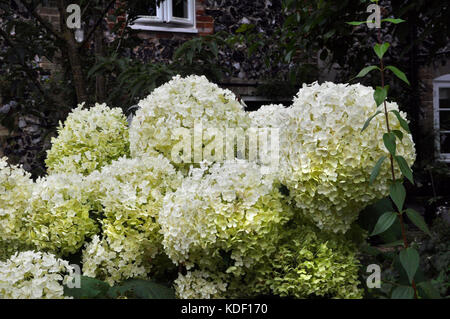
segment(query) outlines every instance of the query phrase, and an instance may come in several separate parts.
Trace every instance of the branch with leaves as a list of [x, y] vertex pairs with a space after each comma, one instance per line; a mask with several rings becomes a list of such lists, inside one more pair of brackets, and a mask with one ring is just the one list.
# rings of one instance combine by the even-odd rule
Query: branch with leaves
[[[391, 178], [389, 196], [396, 208], [395, 212], [386, 212], [380, 216], [371, 234], [373, 236], [383, 233], [391, 227], [397, 219], [400, 223], [402, 243], [402, 248], [399, 253], [398, 257], [401, 265], [406, 273], [409, 281], [409, 285], [398, 284], [393, 290], [391, 296], [393, 298], [419, 298], [418, 285], [416, 282], [416, 275], [419, 267], [420, 259], [418, 251], [408, 243], [405, 227], [404, 215], [408, 216], [409, 220], [413, 223], [420, 229], [431, 236], [430, 232], [422, 216], [416, 211], [409, 208], [405, 208], [406, 190], [403, 184], [404, 177], [414, 185], [413, 173], [406, 160], [401, 156], [396, 153], [397, 147], [397, 141], [402, 141], [404, 133], [399, 130], [392, 130], [389, 121], [389, 113], [391, 112], [395, 115], [399, 122], [401, 127], [406, 133], [410, 134], [410, 130], [407, 122], [397, 110], [388, 110], [387, 103], [387, 99], [389, 91], [389, 85], [386, 84], [386, 71], [390, 71], [395, 76], [409, 85], [410, 84], [404, 72], [392, 65], [385, 66], [383, 58], [389, 49], [390, 44], [382, 41], [381, 32], [379, 27], [377, 36], [378, 42], [374, 46], [374, 51], [379, 60], [379, 65], [373, 65], [363, 68], [355, 78], [362, 78], [371, 72], [376, 70], [380, 72], [381, 82], [381, 86], [377, 86], [374, 92], [374, 98], [377, 108], [381, 105], [384, 107], [367, 119], [361, 131], [365, 130], [373, 119], [380, 114], [384, 114], [386, 127], [386, 132], [383, 136], [383, 141], [384, 145], [389, 152], [389, 156], [382, 156], [375, 165], [371, 173], [370, 180], [371, 184], [376, 179], [385, 160], [389, 157], [390, 163]], [[406, 21], [401, 19], [389, 18], [387, 19], [380, 19], [381, 23], [390, 23], [399, 24]], [[351, 25], [357, 26], [374, 21], [356, 21], [347, 23]], [[395, 164], [399, 167], [401, 173], [400, 177], [395, 175]], [[378, 6], [378, 1], [370, 1], [375, 2]]]

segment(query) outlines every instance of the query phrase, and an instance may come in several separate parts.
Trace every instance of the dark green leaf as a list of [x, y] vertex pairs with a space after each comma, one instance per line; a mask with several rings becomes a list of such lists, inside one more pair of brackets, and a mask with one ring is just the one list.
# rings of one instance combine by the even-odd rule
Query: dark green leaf
[[383, 136], [383, 138], [384, 144], [386, 148], [390, 153], [391, 155], [395, 156], [396, 150], [396, 138], [394, 133], [385, 133]]
[[385, 68], [393, 72], [397, 77], [405, 82], [409, 85], [410, 85], [410, 83], [407, 78], [404, 72], [403, 72], [397, 68], [393, 66], [388, 66]]
[[384, 55], [387, 51], [390, 45], [389, 43], [385, 43], [381, 44], [377, 43], [374, 47], [374, 50], [376, 54], [379, 58], [380, 60], [382, 59]]
[[381, 215], [376, 224], [373, 231], [372, 230], [371, 236], [374, 236], [378, 234], [382, 233], [391, 227], [397, 217], [397, 214], [393, 212], [387, 212], [382, 215]]
[[401, 239], [399, 240], [397, 240], [393, 242], [381, 245], [381, 247], [390, 247], [403, 246], [404, 244], [403, 240]]
[[418, 287], [421, 297], [424, 297], [430, 299], [441, 299], [440, 293], [439, 292], [433, 285], [430, 281], [425, 281], [418, 283], [417, 287]]
[[414, 297], [414, 289], [410, 286], [397, 286], [392, 292], [391, 298], [394, 299], [413, 299]]
[[366, 67], [360, 71], [358, 75], [354, 77], [357, 78], [364, 77], [366, 75], [370, 72], [377, 69], [380, 70], [380, 68], [376, 66], [370, 66]]
[[420, 229], [430, 236], [431, 236], [431, 233], [425, 221], [421, 215], [416, 211], [412, 209], [406, 209], [406, 213], [409, 219]]
[[397, 118], [399, 122], [401, 127], [407, 132], [410, 133], [409, 125], [408, 124], [405, 119], [403, 119], [399, 112], [396, 110], [391, 110], [390, 112], [394, 113], [394, 114]]
[[375, 180], [378, 175], [381, 168], [381, 166], [384, 161], [387, 157], [386, 156], [382, 156], [377, 162], [374, 167], [371, 173], [369, 182], [370, 182], [371, 185]]
[[413, 184], [414, 184], [413, 176], [412, 171], [405, 159], [401, 156], [394, 156], [395, 159], [398, 164], [403, 175], [404, 176]]
[[409, 247], [405, 249], [404, 249], [400, 252], [399, 257], [400, 261], [408, 276], [410, 282], [411, 284], [413, 280], [419, 266], [420, 257], [416, 249], [412, 248], [413, 247]]
[[399, 212], [402, 212], [403, 207], [406, 196], [406, 191], [404, 187], [401, 182], [397, 181], [396, 182], [391, 184], [390, 187], [390, 196], [394, 203], [398, 209]]
[[175, 294], [173, 290], [169, 288], [164, 285], [150, 281], [136, 279], [132, 279], [125, 282], [117, 286], [110, 288], [108, 295], [113, 298], [117, 298], [119, 296], [125, 296], [133, 298], [142, 299], [175, 299]]
[[381, 111], [377, 111], [376, 113], [367, 119], [362, 129], [361, 130], [362, 133], [369, 125], [373, 118], [377, 116], [378, 114], [382, 113]]
[[67, 296], [73, 297], [77, 299], [84, 299], [103, 298], [107, 298], [107, 292], [110, 287], [107, 283], [90, 277], [85, 276], [81, 276], [80, 288], [69, 288], [66, 286], [64, 286], [64, 295]]
[[388, 94], [388, 91], [389, 87], [387, 86], [383, 87], [377, 87], [374, 93], [374, 98], [376, 102], [376, 105], [377, 107], [384, 102]]
[[403, 138], [403, 133], [399, 130], [392, 130], [392, 131], [397, 137], [401, 142]]

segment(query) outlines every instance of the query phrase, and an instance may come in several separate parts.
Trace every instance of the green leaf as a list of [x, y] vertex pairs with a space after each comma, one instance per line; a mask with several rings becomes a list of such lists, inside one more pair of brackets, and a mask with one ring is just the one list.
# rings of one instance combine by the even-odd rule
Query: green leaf
[[370, 66], [366, 67], [359, 72], [354, 78], [359, 78], [363, 77], [369, 73], [370, 72], [376, 69], [380, 70], [380, 68], [376, 66]]
[[142, 299], [175, 299], [175, 294], [173, 290], [169, 288], [164, 285], [151, 281], [136, 279], [126, 281], [118, 286], [113, 287], [108, 291], [108, 295], [113, 298], [117, 298], [119, 296], [125, 296], [133, 298]]
[[373, 118], [374, 118], [379, 114], [383, 112], [381, 111], [377, 111], [375, 114], [368, 118], [363, 126], [363, 129], [362, 127], [361, 132], [363, 132], [369, 125]]
[[387, 157], [388, 156], [382, 156], [377, 162], [374, 167], [371, 173], [369, 182], [370, 182], [371, 185], [375, 180], [378, 175], [381, 168], [381, 166], [384, 161]]
[[416, 249], [412, 248], [413, 247], [409, 247], [405, 249], [404, 249], [400, 252], [399, 257], [400, 261], [408, 276], [410, 282], [411, 284], [413, 280], [419, 266], [420, 257]]
[[394, 299], [413, 299], [414, 297], [414, 289], [410, 286], [397, 286], [392, 292], [391, 298]]
[[397, 240], [393, 242], [381, 245], [381, 247], [390, 247], [403, 246], [404, 244], [403, 240], [401, 239], [399, 240]]
[[424, 297], [430, 299], [441, 299], [440, 293], [439, 292], [433, 285], [430, 281], [425, 281], [418, 283], [417, 287], [418, 287], [421, 297]]
[[239, 33], [241, 33], [245, 32], [249, 30], [251, 30], [256, 26], [252, 24], [243, 24], [234, 32]]
[[413, 184], [414, 184], [413, 175], [412, 171], [405, 159], [401, 156], [395, 156], [394, 158], [398, 164], [403, 175], [404, 176]]
[[402, 118], [402, 117], [399, 112], [400, 111], [394, 110], [389, 111], [392, 112], [397, 118], [399, 122], [401, 127], [407, 132], [410, 133], [410, 131], [409, 126], [406, 120]]
[[404, 135], [403, 134], [400, 130], [392, 130], [392, 131], [401, 142], [402, 140]]
[[398, 209], [399, 212], [402, 212], [403, 207], [406, 196], [406, 191], [404, 187], [401, 182], [397, 181], [396, 182], [391, 184], [390, 187], [390, 196], [394, 203]]
[[381, 87], [377, 86], [375, 91], [374, 94], [374, 98], [376, 102], [377, 107], [383, 103], [387, 97], [388, 93], [389, 86]]
[[409, 219], [420, 229], [430, 236], [431, 236], [431, 233], [428, 227], [423, 218], [418, 212], [410, 208], [405, 211]]
[[107, 292], [110, 287], [107, 283], [90, 277], [85, 276], [81, 276], [80, 281], [80, 288], [69, 288], [66, 286], [64, 286], [64, 295], [67, 296], [73, 297], [77, 299], [86, 299], [103, 298], [107, 298]]
[[382, 233], [391, 227], [397, 217], [397, 214], [393, 212], [387, 212], [382, 215], [381, 215], [376, 224], [370, 236], [374, 236], [378, 234]]
[[388, 66], [385, 68], [393, 72], [397, 77], [405, 82], [409, 85], [410, 85], [410, 83], [407, 78], [404, 72], [403, 72], [397, 68], [393, 66]]
[[382, 59], [384, 55], [387, 51], [390, 45], [390, 44], [386, 42], [387, 43], [379, 44], [380, 43], [375, 44], [374, 49], [374, 50], [376, 54], [379, 58], [380, 60]]
[[385, 133], [383, 136], [383, 138], [384, 144], [386, 148], [390, 153], [393, 156], [395, 156], [396, 150], [396, 138], [394, 133]]
[[402, 23], [406, 21], [402, 19], [387, 18], [386, 19], [382, 19], [381, 22], [390, 22], [396, 24]]
[[347, 24], [355, 26], [358, 26], [366, 23], [368, 21], [353, 21], [351, 22], [346, 22]]
[[291, 60], [292, 56], [294, 52], [294, 50], [292, 50], [288, 52], [285, 57], [285, 60], [288, 64]]

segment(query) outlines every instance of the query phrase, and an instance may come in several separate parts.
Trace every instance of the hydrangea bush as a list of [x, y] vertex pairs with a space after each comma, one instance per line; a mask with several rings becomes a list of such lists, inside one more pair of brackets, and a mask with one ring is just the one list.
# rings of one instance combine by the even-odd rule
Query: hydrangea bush
[[22, 252], [14, 254], [11, 258], [4, 262], [0, 262], [0, 299], [64, 299], [69, 298], [64, 296], [64, 285], [74, 280], [74, 270], [67, 261], [56, 258], [53, 254], [30, 251]]
[[[363, 86], [330, 83], [306, 85], [300, 90], [291, 106], [269, 105], [248, 114], [233, 94], [198, 76], [181, 77], [177, 76], [141, 101], [128, 133], [127, 121], [121, 111], [99, 104], [86, 111], [81, 105], [72, 112], [60, 130], [47, 157], [48, 175], [35, 181], [19, 167], [7, 165], [5, 159], [0, 159], [0, 260], [8, 260], [0, 265], [0, 293], [6, 298], [63, 298], [62, 284], [70, 277], [71, 267], [56, 257], [80, 258], [83, 275], [120, 290], [125, 281], [133, 278], [146, 281], [158, 279], [171, 282], [178, 298], [241, 298], [265, 295], [302, 298], [360, 298], [362, 294], [358, 279], [358, 246], [364, 239], [350, 240], [355, 219], [364, 207], [388, 194], [388, 167], [386, 163], [380, 168], [380, 178], [370, 185], [369, 178], [374, 162], [387, 151], [380, 140], [384, 130], [382, 118], [374, 118], [364, 133], [360, 132], [366, 118], [376, 110], [372, 89]], [[244, 133], [256, 128], [279, 128], [280, 163], [277, 170], [263, 169], [262, 163], [241, 159], [178, 164], [172, 157], [173, 148], [181, 141], [176, 129], [183, 128], [192, 133], [198, 121], [206, 128], [215, 128], [224, 131], [228, 128], [241, 128]], [[396, 150], [411, 164], [416, 157], [411, 135], [404, 135]], [[393, 115], [390, 123], [394, 131], [400, 125]], [[199, 147], [205, 149], [213, 140], [206, 138]], [[388, 103], [389, 110], [398, 110], [396, 103]]]
[[69, 114], [64, 124], [60, 123], [58, 130], [58, 136], [52, 139], [52, 147], [47, 153], [46, 165], [49, 173], [79, 173], [84, 175], [101, 168], [101, 167], [122, 156], [129, 154], [129, 146], [127, 121], [125, 116], [120, 108], [110, 108], [105, 104], [97, 104], [93, 107], [89, 109], [84, 108], [84, 103], [82, 103]]

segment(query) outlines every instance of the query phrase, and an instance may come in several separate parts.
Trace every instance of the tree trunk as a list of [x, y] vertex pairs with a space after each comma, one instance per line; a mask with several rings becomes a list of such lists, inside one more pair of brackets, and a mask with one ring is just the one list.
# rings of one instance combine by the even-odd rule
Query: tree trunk
[[73, 34], [67, 27], [66, 22], [66, 4], [64, 0], [58, 0], [58, 9], [60, 16], [60, 28], [61, 32], [66, 44], [67, 52], [72, 73], [73, 82], [77, 97], [77, 103], [87, 102], [88, 100], [84, 78], [82, 70], [82, 65], [80, 57], [78, 53], [78, 47]]

